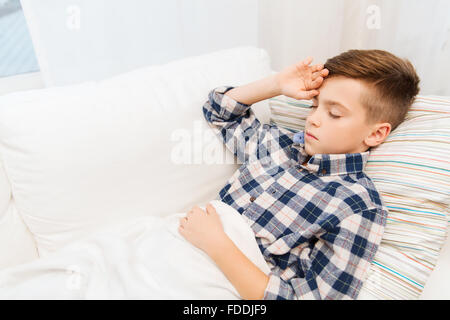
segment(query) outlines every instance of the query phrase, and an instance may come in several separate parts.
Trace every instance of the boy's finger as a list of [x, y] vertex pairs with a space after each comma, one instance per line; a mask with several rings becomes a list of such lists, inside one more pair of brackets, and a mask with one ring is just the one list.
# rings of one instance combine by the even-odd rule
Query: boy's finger
[[318, 77], [322, 76], [322, 73], [320, 72], [314, 72], [311, 77], [312, 82], [313, 81], [317, 79]]
[[204, 212], [203, 208], [202, 210], [198, 205], [195, 205], [193, 208], [193, 212]]
[[312, 99], [313, 97], [318, 95], [319, 93], [319, 91], [315, 90], [312, 90], [304, 92], [304, 96], [303, 99]]
[[303, 62], [304, 65], [307, 66], [312, 62], [313, 58], [310, 56], [306, 58]]
[[209, 202], [206, 207], [207, 213], [210, 214], [215, 212], [215, 209]]
[[319, 77], [312, 81], [311, 86], [312, 88], [316, 88], [320, 86], [322, 83], [324, 79], [322, 78], [324, 77], [319, 76]]
[[310, 70], [313, 72], [317, 72], [323, 69], [324, 65], [323, 67], [323, 64], [317, 64], [312, 66], [311, 65]]
[[319, 94], [319, 91], [317, 90], [311, 90], [312, 92], [311, 91], [312, 96], [315, 96]]
[[189, 235], [189, 231], [188, 231], [184, 228], [180, 226], [178, 228], [179, 233], [185, 238]]

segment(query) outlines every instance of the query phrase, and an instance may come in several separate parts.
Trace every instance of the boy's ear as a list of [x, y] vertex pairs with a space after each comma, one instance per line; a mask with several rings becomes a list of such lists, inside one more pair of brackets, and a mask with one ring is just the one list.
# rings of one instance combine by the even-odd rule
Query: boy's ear
[[378, 123], [380, 124], [376, 124], [374, 128], [370, 134], [366, 138], [364, 142], [365, 142], [367, 146], [372, 147], [376, 146], [382, 143], [387, 138], [390, 133], [391, 129], [391, 124], [389, 123]]

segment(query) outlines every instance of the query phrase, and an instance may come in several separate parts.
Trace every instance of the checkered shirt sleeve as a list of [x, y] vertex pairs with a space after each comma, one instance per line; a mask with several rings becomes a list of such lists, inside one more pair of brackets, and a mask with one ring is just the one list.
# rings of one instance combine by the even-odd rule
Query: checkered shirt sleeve
[[282, 133], [289, 132], [274, 125], [266, 124], [262, 124], [257, 118], [250, 105], [239, 102], [224, 94], [235, 87], [229, 86], [222, 86], [211, 90], [208, 96], [208, 100], [203, 107], [203, 114], [208, 124], [216, 135], [237, 158], [239, 164], [247, 163], [256, 160], [267, 160], [276, 155], [279, 150], [285, 147]]

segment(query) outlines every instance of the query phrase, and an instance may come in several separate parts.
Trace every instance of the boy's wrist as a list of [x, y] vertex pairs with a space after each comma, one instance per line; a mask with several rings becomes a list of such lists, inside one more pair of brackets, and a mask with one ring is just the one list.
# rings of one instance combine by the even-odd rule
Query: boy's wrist
[[227, 247], [228, 247], [229, 243], [231, 240], [225, 232], [222, 233], [217, 235], [216, 234], [215, 241], [209, 243], [208, 247], [204, 249], [206, 252], [215, 262], [219, 254], [220, 255], [223, 254]]
[[269, 90], [268, 90], [271, 94], [269, 95], [273, 97], [281, 95], [281, 85], [279, 77], [279, 73], [278, 73], [268, 76], [267, 80], [268, 78]]

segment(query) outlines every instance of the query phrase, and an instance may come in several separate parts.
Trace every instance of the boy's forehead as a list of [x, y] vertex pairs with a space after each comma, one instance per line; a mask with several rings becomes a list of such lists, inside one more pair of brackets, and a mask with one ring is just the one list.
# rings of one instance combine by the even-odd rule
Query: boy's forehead
[[364, 83], [360, 80], [341, 77], [333, 77], [329, 78], [326, 78], [319, 90], [319, 95], [313, 98], [314, 101], [324, 103], [324, 104], [335, 105], [350, 112], [353, 111], [360, 107], [362, 108], [361, 101], [361, 95], [363, 90], [365, 91]]

